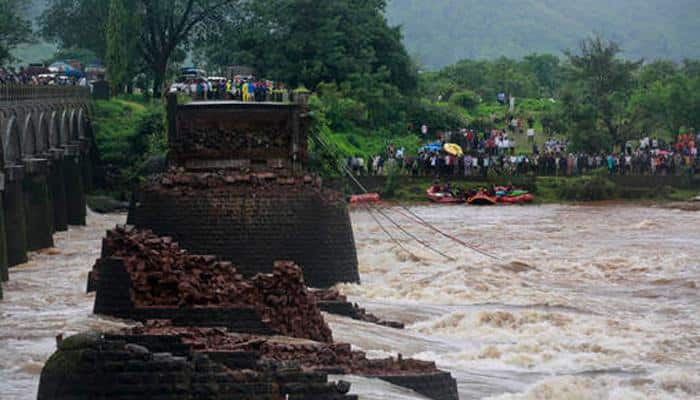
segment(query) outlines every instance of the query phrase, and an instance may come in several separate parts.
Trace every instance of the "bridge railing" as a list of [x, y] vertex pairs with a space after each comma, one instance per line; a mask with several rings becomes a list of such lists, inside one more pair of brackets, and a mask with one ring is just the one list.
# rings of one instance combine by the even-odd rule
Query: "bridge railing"
[[38, 100], [49, 99], [86, 99], [90, 97], [90, 88], [81, 86], [45, 86], [29, 85], [7, 84], [2, 84], [0, 87], [0, 103]]

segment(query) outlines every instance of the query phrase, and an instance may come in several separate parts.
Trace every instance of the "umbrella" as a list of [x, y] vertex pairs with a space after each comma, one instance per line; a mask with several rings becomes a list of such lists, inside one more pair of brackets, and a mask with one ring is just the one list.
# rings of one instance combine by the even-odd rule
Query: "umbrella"
[[421, 151], [430, 152], [438, 152], [442, 149], [442, 145], [438, 142], [430, 144], [429, 144], [425, 146], [420, 149]]
[[443, 147], [444, 151], [451, 155], [458, 156], [458, 157], [463, 155], [464, 154], [463, 150], [459, 145], [451, 143], [446, 143]]

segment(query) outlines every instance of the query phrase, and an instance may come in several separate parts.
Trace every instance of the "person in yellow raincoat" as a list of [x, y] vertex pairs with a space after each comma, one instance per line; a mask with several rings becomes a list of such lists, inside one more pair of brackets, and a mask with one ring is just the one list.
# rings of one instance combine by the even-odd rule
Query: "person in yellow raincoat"
[[249, 95], [248, 86], [247, 82], [243, 82], [242, 87], [242, 97], [244, 102], [248, 102], [249, 100]]

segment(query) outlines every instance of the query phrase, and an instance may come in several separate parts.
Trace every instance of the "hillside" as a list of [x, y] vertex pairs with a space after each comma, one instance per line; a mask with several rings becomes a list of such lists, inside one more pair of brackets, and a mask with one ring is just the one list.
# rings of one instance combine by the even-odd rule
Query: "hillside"
[[390, 0], [386, 16], [393, 25], [403, 25], [406, 45], [411, 53], [427, 68], [436, 68], [467, 58], [492, 58], [503, 56], [518, 58], [533, 52], [561, 54], [562, 50], [575, 47], [579, 40], [596, 32], [621, 43], [627, 57], [649, 59], [667, 58], [678, 60], [685, 58], [700, 58], [700, 3], [696, 0], [542, 0]]

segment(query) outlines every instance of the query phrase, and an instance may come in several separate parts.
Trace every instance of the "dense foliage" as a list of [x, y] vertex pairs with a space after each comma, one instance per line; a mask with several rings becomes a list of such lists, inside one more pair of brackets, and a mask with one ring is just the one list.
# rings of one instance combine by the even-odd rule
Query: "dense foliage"
[[[562, 61], [551, 55], [529, 55], [520, 60], [501, 58], [491, 61], [464, 60], [438, 71], [421, 74], [420, 94], [435, 107], [441, 108], [450, 115], [459, 114], [468, 122], [469, 127], [482, 131], [494, 128], [504, 128], [509, 117], [533, 120], [535, 129], [548, 135], [571, 139], [575, 150], [592, 151], [609, 151], [615, 145], [649, 136], [673, 141], [679, 133], [692, 132], [700, 126], [700, 62], [687, 60], [680, 64], [667, 60], [644, 64], [640, 61], [630, 61], [621, 57], [622, 51], [617, 43], [593, 37], [581, 42], [577, 49], [564, 52], [568, 57]], [[516, 97], [516, 108], [512, 111], [496, 102], [498, 93]], [[429, 121], [437, 129], [443, 129], [443, 125], [433, 119]]]
[[130, 11], [136, 9], [136, 0], [110, 0], [106, 33], [106, 51], [105, 60], [108, 70], [109, 79], [114, 91], [118, 93], [131, 86], [132, 79], [137, 71], [138, 45], [138, 37], [141, 20], [139, 15], [133, 15]]
[[132, 184], [142, 175], [141, 168], [151, 157], [161, 157], [165, 155], [166, 149], [165, 126], [165, 109], [161, 102], [145, 103], [138, 99], [124, 97], [105, 101], [96, 101], [94, 105], [94, 126], [96, 134], [96, 143], [107, 174], [107, 183], [109, 188], [113, 190], [130, 190]]
[[642, 58], [649, 60], [662, 59], [700, 58], [700, 27], [697, 23], [700, 18], [700, 11], [696, 0], [613, 0], [520, 0], [516, 1], [464, 0], [391, 0], [387, 12], [390, 22], [404, 26], [407, 47], [420, 63], [433, 70], [466, 59], [494, 59], [502, 56], [519, 59], [533, 52], [559, 54], [562, 50], [575, 47], [580, 39], [595, 33], [599, 33], [620, 43], [625, 49], [625, 55], [631, 59]]
[[30, 41], [31, 29], [31, 25], [28, 20], [22, 17], [23, 7], [23, 2], [20, 0], [0, 0], [0, 65], [12, 60], [11, 51], [20, 44]]
[[[177, 61], [182, 61], [189, 46], [197, 35], [203, 35], [220, 20], [225, 17], [235, 19], [234, 11], [239, 2], [238, 0], [110, 0], [109, 4], [103, 0], [50, 0], [49, 6], [43, 13], [40, 19], [41, 32], [46, 39], [58, 42], [61, 47], [80, 47], [88, 49], [112, 64], [107, 66], [113, 71], [123, 68], [135, 69], [147, 74], [151, 81], [154, 95], [159, 96], [168, 77], [169, 68]], [[135, 67], [123, 64], [131, 61], [122, 59], [122, 55], [129, 55]]]
[[384, 16], [385, 0], [354, 1], [342, 0], [323, 2], [308, 0], [253, 0], [243, 4], [237, 11], [237, 18], [223, 20], [214, 31], [200, 37], [197, 43], [197, 57], [203, 60], [211, 71], [231, 65], [240, 64], [253, 66], [259, 76], [281, 82], [293, 87], [302, 86], [318, 93], [321, 100], [319, 111], [324, 111], [334, 130], [349, 131], [367, 130], [400, 133], [406, 133], [407, 111], [414, 100], [417, 83], [416, 70], [402, 43], [400, 29], [389, 27]]
[[[615, 145], [646, 136], [656, 136], [670, 140], [700, 125], [700, 61], [630, 61], [629, 54], [641, 54], [635, 44], [623, 37], [627, 54], [617, 42], [594, 37], [574, 44], [581, 36], [579, 23], [568, 19], [569, 30], [542, 23], [574, 9], [584, 21], [590, 19], [589, 8], [602, 0], [588, 0], [567, 6], [551, 0], [527, 0], [528, 7], [537, 7], [543, 15], [533, 18], [520, 8], [502, 14], [512, 19], [493, 26], [498, 18], [482, 18], [485, 7], [493, 12], [503, 5], [479, 0], [451, 1], [369, 0], [169, 0], [47, 0], [49, 5], [39, 20], [42, 35], [60, 45], [62, 56], [104, 58], [115, 93], [129, 91], [137, 75], [151, 82], [152, 93], [158, 97], [166, 81], [174, 77], [173, 70], [188, 54], [213, 74], [233, 65], [252, 65], [259, 77], [285, 83], [287, 87], [313, 90], [311, 105], [316, 123], [314, 133], [326, 143], [314, 142], [314, 163], [327, 172], [337, 169], [334, 160], [354, 155], [368, 156], [381, 153], [389, 143], [405, 147], [410, 154], [437, 132], [471, 128], [479, 132], [505, 128], [513, 116], [537, 131], [538, 146], [548, 136], [571, 140], [573, 150], [608, 151]], [[457, 61], [441, 69], [419, 72], [404, 46], [402, 28], [392, 27], [385, 16], [409, 15], [421, 10], [421, 20], [407, 25], [409, 43], [417, 44], [416, 31], [421, 32], [421, 40], [433, 37], [428, 58], [434, 65]], [[128, 135], [119, 129], [105, 135], [134, 138], [122, 144], [102, 138], [116, 164], [121, 151], [138, 152], [121, 166], [140, 161], [146, 129], [133, 128]], [[630, 7], [630, 0], [606, 4], [603, 10], [629, 10], [633, 15], [650, 12], [646, 4]], [[532, 37], [521, 32], [539, 21], [548, 33]], [[531, 152], [524, 137], [515, 137], [518, 152]], [[487, 61], [476, 47], [497, 49], [487, 56], [507, 54]], [[696, 10], [685, 0], [666, 6], [671, 15], [683, 4]], [[669, 47], [664, 55], [677, 59], [678, 49]], [[700, 49], [694, 42], [684, 44], [690, 54]], [[542, 53], [524, 54], [520, 48], [548, 50]], [[502, 45], [499, 41], [510, 41], [519, 31], [519, 42]], [[428, 125], [430, 136], [420, 136], [421, 125]], [[147, 123], [139, 126], [162, 130], [159, 124]], [[458, 61], [463, 47], [471, 58]], [[507, 105], [510, 95], [517, 100], [512, 110]], [[563, 58], [550, 53], [568, 48]], [[435, 12], [450, 10], [436, 21]], [[0, 0], [1, 4], [18, 4], [12, 0]], [[103, 122], [120, 115], [111, 113]], [[136, 124], [141, 118], [124, 120]], [[553, 50], [551, 43], [563, 44]], [[465, 28], [467, 33], [452, 36]], [[641, 33], [634, 38], [646, 41]], [[151, 123], [160, 118], [151, 114]]]
[[41, 35], [47, 40], [59, 43], [61, 48], [80, 48], [89, 50], [100, 58], [104, 58], [106, 51], [105, 31], [107, 23], [109, 8], [104, 0], [49, 0], [48, 6], [41, 15], [38, 21]]

